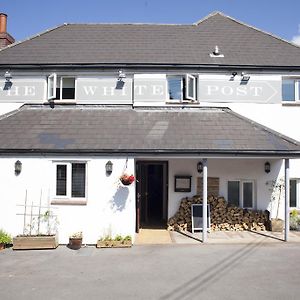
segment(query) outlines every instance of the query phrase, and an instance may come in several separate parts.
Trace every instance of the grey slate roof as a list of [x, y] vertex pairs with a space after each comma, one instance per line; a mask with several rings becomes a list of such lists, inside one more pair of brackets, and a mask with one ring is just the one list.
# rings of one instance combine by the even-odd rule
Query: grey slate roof
[[175, 153], [190, 154], [196, 153], [227, 154], [241, 154], [295, 155], [300, 156], [300, 146], [296, 141], [278, 134], [233, 112], [227, 108], [156, 108], [106, 107], [85, 105], [81, 106], [57, 106], [53, 107], [40, 105], [25, 105], [18, 110], [3, 116], [0, 120], [0, 153], [15, 152], [20, 152], [24, 151], [28, 153], [38, 152], [73, 153], [86, 152], [109, 153], [166, 153], [171, 154]]
[[[294, 45], [242, 23], [220, 13], [214, 13], [196, 24], [190, 25], [106, 24], [66, 24], [0, 51], [0, 65], [32, 65], [80, 64], [95, 64], [99, 65], [112, 64], [138, 64], [195, 65], [266, 66], [274, 66], [293, 67], [300, 66], [300, 48]], [[217, 44], [225, 58], [213, 58], [209, 55], [214, 49]], [[279, 22], [284, 20], [275, 20]]]

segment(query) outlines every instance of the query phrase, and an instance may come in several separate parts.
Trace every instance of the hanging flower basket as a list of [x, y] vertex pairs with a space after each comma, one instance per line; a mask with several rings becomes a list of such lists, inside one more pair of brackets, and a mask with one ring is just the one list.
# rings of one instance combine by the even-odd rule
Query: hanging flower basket
[[128, 186], [132, 184], [135, 180], [135, 177], [132, 175], [130, 175], [126, 173], [125, 173], [121, 175], [119, 179], [120, 179], [120, 181], [124, 186]]

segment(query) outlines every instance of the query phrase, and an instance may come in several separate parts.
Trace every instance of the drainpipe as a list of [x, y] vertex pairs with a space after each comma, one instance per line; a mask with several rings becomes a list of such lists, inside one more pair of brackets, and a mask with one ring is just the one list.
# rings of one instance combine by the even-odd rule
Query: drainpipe
[[289, 159], [285, 159], [285, 226], [284, 241], [288, 242], [289, 228], [289, 217], [290, 193], [290, 184]]
[[202, 241], [204, 244], [207, 240], [207, 159], [203, 159], [203, 193], [202, 210], [203, 208], [202, 214], [203, 218], [202, 233]]

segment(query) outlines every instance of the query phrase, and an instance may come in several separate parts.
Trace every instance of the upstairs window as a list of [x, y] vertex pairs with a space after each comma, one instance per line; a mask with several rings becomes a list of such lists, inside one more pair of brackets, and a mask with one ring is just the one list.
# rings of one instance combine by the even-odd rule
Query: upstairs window
[[167, 76], [168, 88], [168, 95], [169, 95], [168, 99], [172, 101], [175, 100], [182, 102], [189, 101], [196, 101], [196, 77], [192, 75], [188, 74], [184, 75], [186, 76]]
[[300, 79], [283, 79], [282, 84], [282, 100], [288, 102], [300, 102]]
[[60, 76], [56, 76], [58, 75], [54, 73], [48, 77], [48, 99], [51, 100], [66, 100], [75, 99], [75, 77]]
[[237, 180], [233, 181], [228, 181], [228, 203], [232, 205], [250, 209], [254, 208], [254, 182], [250, 180]]

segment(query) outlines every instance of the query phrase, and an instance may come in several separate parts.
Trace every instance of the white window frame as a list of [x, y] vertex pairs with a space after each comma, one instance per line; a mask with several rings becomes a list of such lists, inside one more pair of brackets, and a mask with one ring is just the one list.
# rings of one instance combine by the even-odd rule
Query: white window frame
[[[88, 180], [87, 176], [88, 172], [88, 165], [87, 161], [56, 161], [54, 162], [53, 163], [53, 180], [52, 199], [55, 200], [66, 200], [66, 204], [68, 201], [77, 202], [82, 202], [82, 201], [86, 202], [87, 198], [87, 190], [88, 184], [87, 186]], [[85, 197], [72, 197], [72, 164], [85, 164]], [[67, 167], [66, 180], [66, 195], [57, 195], [56, 193], [57, 177], [57, 166], [60, 165], [66, 165]]]
[[[191, 74], [184, 74], [186, 75], [178, 74], [167, 74], [166, 78], [167, 82], [167, 92], [166, 94], [168, 98], [167, 97], [167, 102], [172, 103], [177, 103], [175, 102], [183, 103], [187, 103], [196, 102], [197, 100], [197, 76], [195, 76]], [[181, 95], [180, 99], [171, 99], [170, 100], [169, 95], [168, 78], [172, 78], [173, 77], [180, 77], [181, 87]], [[189, 95], [189, 91], [188, 82], [189, 80], [193, 80], [193, 95], [195, 96], [191, 97]], [[185, 86], [184, 85], [184, 79], [185, 81]], [[184, 87], [185, 89], [185, 91], [184, 92]]]
[[297, 78], [285, 77], [283, 78], [282, 79], [282, 86], [284, 82], [284, 81], [289, 80], [294, 82], [294, 93], [295, 97], [294, 100], [284, 100], [282, 96], [282, 102], [287, 104], [290, 103], [290, 104], [295, 103], [299, 104], [300, 102], [300, 95], [299, 91], [300, 85], [300, 78]]
[[[228, 183], [233, 181], [235, 182], [239, 182], [239, 207], [250, 210], [252, 209], [256, 209], [256, 201], [255, 186], [255, 182], [254, 180], [242, 179], [244, 180], [238, 179], [227, 180], [227, 201], [229, 201], [228, 192]], [[244, 199], [243, 195], [244, 187], [244, 183], [252, 183], [252, 207], [245, 207], [244, 204]]]
[[[47, 81], [47, 96], [48, 100], [55, 99], [56, 97], [56, 92], [57, 78], [57, 74], [55, 73], [53, 73], [49, 75]], [[50, 83], [52, 80], [52, 90], [50, 87]]]
[[[192, 101], [196, 101], [196, 77], [190, 74], [186, 74], [185, 77], [185, 99], [191, 100]], [[189, 87], [189, 81], [192, 80], [193, 82], [193, 90], [192, 92], [193, 96], [191, 97], [188, 95], [190, 94]]]
[[290, 206], [291, 209], [300, 209], [300, 178], [290, 178], [290, 182], [291, 180], [295, 180], [296, 182], [296, 206], [294, 207]]
[[[58, 76], [57, 73], [53, 73], [48, 76], [47, 85], [47, 96], [48, 100], [52, 100], [61, 102], [65, 101], [69, 102], [71, 101], [75, 101], [76, 95], [77, 78], [74, 76], [68, 76], [61, 75], [63, 76]], [[74, 78], [74, 87], [75, 91], [74, 95], [74, 99], [64, 99], [62, 98], [63, 88], [62, 90], [63, 84], [63, 80], [67, 78]], [[50, 89], [50, 81], [52, 81], [53, 85], [52, 84], [52, 89]], [[59, 93], [59, 95], [57, 95], [56, 90], [58, 87]], [[54, 99], [58, 96], [59, 99]], [[57, 83], [59, 83], [59, 85], [57, 86]], [[58, 81], [59, 78], [59, 82]]]

